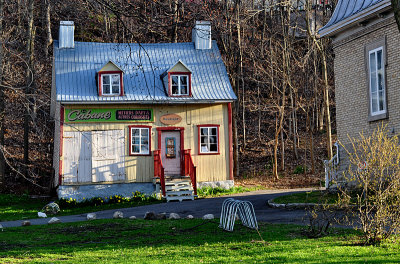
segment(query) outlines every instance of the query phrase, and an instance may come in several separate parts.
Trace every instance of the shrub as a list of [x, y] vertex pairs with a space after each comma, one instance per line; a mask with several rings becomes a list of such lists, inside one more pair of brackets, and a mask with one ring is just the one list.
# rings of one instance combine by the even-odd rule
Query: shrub
[[350, 138], [351, 146], [349, 150], [345, 147], [350, 163], [349, 167], [344, 176], [348, 185], [340, 187], [340, 204], [347, 205], [351, 200], [356, 201], [357, 212], [353, 215], [364, 234], [366, 244], [378, 244], [387, 238], [398, 230], [400, 226], [400, 154], [399, 137], [396, 135], [390, 136], [385, 126], [377, 128], [370, 136], [366, 136], [361, 133], [359, 138]]

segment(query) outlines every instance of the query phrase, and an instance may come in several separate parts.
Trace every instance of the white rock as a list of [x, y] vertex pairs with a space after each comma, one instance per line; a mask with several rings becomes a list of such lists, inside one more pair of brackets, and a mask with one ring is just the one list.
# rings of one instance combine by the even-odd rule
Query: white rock
[[0, 223], [0, 231], [3, 231], [3, 227]]
[[42, 218], [46, 218], [47, 217], [46, 213], [40, 212], [38, 212], [38, 217]]
[[136, 216], [130, 216], [129, 219], [134, 220], [136, 219]]
[[30, 226], [31, 224], [31, 222], [29, 221], [23, 221], [22, 224], [22, 226]]
[[204, 215], [202, 219], [207, 220], [209, 220], [214, 219], [214, 215], [212, 214], [208, 214]]
[[174, 213], [170, 213], [169, 218], [170, 219], [180, 219], [180, 216], [178, 214]]
[[94, 213], [88, 213], [87, 216], [87, 220], [95, 220], [96, 218], [96, 214]]
[[186, 219], [193, 219], [194, 218], [193, 215], [187, 215]]
[[114, 219], [118, 219], [123, 218], [123, 212], [119, 211], [115, 211], [117, 212], [114, 212], [113, 217]]
[[53, 217], [49, 220], [48, 224], [52, 224], [61, 223], [61, 220], [55, 217]]

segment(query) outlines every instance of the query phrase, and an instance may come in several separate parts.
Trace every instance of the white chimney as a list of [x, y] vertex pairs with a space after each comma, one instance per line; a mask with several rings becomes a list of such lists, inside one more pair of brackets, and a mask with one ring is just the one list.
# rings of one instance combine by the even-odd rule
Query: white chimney
[[211, 49], [212, 45], [211, 34], [211, 22], [209, 21], [196, 21], [194, 29], [192, 31], [192, 42], [194, 42], [195, 48], [196, 49]]
[[60, 21], [59, 38], [59, 48], [74, 48], [74, 22], [72, 21]]

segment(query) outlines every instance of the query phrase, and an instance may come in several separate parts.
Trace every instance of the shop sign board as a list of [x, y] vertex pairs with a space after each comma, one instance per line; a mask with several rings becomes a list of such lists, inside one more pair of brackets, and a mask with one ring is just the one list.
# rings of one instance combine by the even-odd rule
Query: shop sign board
[[64, 122], [69, 123], [81, 123], [104, 122], [154, 122], [153, 109], [118, 109], [96, 108], [74, 109], [64, 108]]

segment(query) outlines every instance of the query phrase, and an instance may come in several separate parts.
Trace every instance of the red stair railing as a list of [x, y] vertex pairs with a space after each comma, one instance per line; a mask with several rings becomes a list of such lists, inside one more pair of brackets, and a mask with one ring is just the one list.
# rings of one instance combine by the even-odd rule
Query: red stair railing
[[193, 160], [190, 152], [192, 151], [189, 149], [186, 150], [184, 150], [184, 160], [185, 172], [185, 176], [190, 176], [191, 181], [194, 192], [194, 195], [197, 195], [197, 190], [196, 171], [196, 166], [194, 166]]
[[161, 156], [161, 152], [160, 150], [157, 150], [153, 151], [154, 155], [154, 177], [159, 177], [162, 193], [163, 196], [167, 195], [166, 194], [165, 185], [165, 181], [164, 168], [162, 162]]

